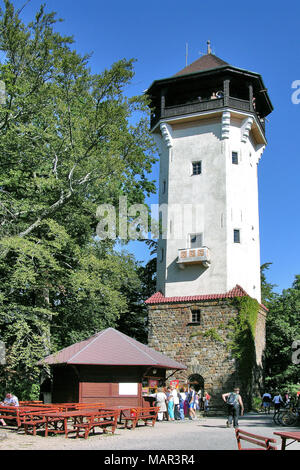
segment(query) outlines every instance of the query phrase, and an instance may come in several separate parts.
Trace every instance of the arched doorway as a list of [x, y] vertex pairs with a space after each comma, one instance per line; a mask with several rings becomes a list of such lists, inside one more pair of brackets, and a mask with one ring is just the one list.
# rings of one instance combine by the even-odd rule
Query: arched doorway
[[188, 377], [188, 384], [189, 388], [191, 387], [197, 392], [199, 399], [199, 408], [202, 412], [203, 408], [204, 402], [203, 403], [204, 389], [204, 379], [201, 375], [197, 374], [193, 374]]
[[193, 374], [188, 377], [188, 385], [193, 387], [197, 393], [200, 390], [204, 390], [204, 380], [202, 376], [198, 374]]

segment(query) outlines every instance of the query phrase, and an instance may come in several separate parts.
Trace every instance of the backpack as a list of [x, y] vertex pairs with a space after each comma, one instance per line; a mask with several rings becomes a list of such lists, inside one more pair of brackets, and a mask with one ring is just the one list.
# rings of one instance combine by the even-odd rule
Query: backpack
[[227, 399], [227, 405], [231, 407], [235, 406], [238, 402], [237, 394], [233, 393], [230, 393], [230, 394]]

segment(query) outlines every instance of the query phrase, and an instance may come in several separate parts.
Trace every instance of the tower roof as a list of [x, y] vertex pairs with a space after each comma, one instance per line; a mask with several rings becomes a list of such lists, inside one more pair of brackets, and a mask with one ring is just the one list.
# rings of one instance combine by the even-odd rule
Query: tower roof
[[126, 366], [151, 366], [179, 370], [186, 369], [186, 366], [172, 359], [112, 328], [108, 328], [96, 334], [85, 340], [67, 347], [62, 350], [47, 357], [39, 362], [39, 365], [46, 364], [52, 365], [61, 364], [77, 364], [102, 365], [115, 366], [119, 365]]
[[223, 60], [213, 54], [209, 53], [205, 55], [204, 55], [189, 65], [175, 74], [174, 76], [186, 75], [187, 74], [201, 72], [207, 70], [218, 68], [229, 64]]

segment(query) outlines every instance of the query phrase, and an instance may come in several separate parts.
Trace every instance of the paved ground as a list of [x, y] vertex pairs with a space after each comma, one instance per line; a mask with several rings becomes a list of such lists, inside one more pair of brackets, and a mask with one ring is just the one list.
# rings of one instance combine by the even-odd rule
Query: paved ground
[[[165, 450], [187, 450], [236, 450], [237, 446], [233, 428], [226, 428], [225, 418], [213, 417], [205, 417], [195, 421], [157, 422], [154, 428], [141, 426], [134, 430], [117, 429], [115, 435], [91, 435], [87, 440], [70, 437], [67, 439], [63, 436], [51, 436], [47, 438], [40, 436], [26, 436], [22, 430], [17, 431], [9, 426], [5, 429], [1, 427], [0, 434], [5, 434], [6, 438], [0, 441], [0, 450], [103, 450], [108, 451], [127, 450]], [[248, 431], [272, 437], [274, 431], [279, 430], [299, 431], [299, 427], [282, 427], [274, 425], [272, 417], [253, 413], [240, 418], [240, 427]], [[300, 450], [300, 443], [293, 443], [287, 450]], [[281, 441], [279, 437], [277, 442], [279, 449]]]

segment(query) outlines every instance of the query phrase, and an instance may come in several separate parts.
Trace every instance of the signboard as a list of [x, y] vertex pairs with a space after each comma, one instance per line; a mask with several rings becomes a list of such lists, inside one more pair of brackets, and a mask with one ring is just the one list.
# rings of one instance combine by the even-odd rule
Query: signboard
[[158, 380], [149, 379], [149, 387], [152, 388], [156, 388], [158, 385]]
[[179, 385], [179, 380], [173, 380], [171, 381], [170, 382], [170, 386], [175, 386], [177, 389]]

